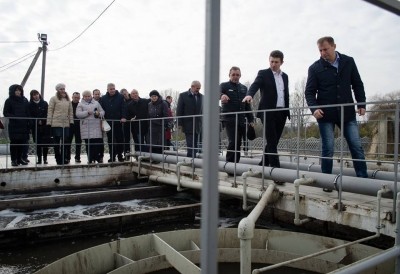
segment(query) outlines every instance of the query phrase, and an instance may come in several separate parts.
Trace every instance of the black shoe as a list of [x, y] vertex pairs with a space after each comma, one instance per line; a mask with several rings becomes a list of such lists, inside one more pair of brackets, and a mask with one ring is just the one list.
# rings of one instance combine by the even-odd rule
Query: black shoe
[[36, 164], [42, 164], [42, 161], [40, 160], [36, 162], [38, 163]]
[[96, 161], [99, 163], [103, 163], [103, 159], [101, 158]]
[[44, 160], [44, 164], [48, 164], [47, 160]]
[[124, 158], [121, 154], [119, 157], [118, 155], [118, 161], [120, 162], [124, 162]]
[[79, 159], [75, 159], [76, 164], [77, 163], [81, 163], [81, 160]]
[[25, 161], [21, 159], [16, 162], [19, 164], [24, 165], [28, 165], [28, 162]]
[[70, 160], [66, 160], [65, 159], [64, 164], [69, 164], [70, 162]]
[[332, 190], [327, 188], [323, 188], [323, 191], [326, 192], [332, 192]]
[[12, 160], [11, 165], [15, 167], [15, 166], [19, 166], [18, 165], [17, 161], [13, 161]]
[[31, 161], [27, 158], [23, 159], [24, 162], [29, 163]]

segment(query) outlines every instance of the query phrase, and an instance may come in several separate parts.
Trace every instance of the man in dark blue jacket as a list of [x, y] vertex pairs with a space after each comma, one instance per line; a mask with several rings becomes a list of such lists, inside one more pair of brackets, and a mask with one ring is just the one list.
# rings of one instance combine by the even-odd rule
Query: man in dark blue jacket
[[[185, 135], [186, 140], [187, 152], [187, 157], [196, 157], [197, 150], [199, 146], [198, 143], [202, 141], [199, 140], [201, 135], [202, 125], [202, 118], [199, 116], [194, 116], [202, 114], [203, 104], [203, 95], [200, 93], [201, 85], [199, 81], [196, 80], [191, 82], [191, 88], [187, 91], [180, 93], [177, 106], [176, 113], [178, 123], [178, 127], [181, 127]], [[179, 116], [193, 116], [189, 117], [179, 118]]]
[[[222, 113], [221, 120], [228, 136], [228, 150], [226, 156], [226, 161], [237, 163], [240, 161], [240, 147], [243, 137], [246, 133], [246, 117], [248, 123], [254, 126], [253, 123], [254, 118], [251, 112], [251, 107], [249, 103], [243, 101], [244, 98], [247, 92], [247, 87], [239, 82], [241, 75], [240, 68], [233, 66], [229, 72], [229, 81], [220, 84], [220, 96], [222, 107]], [[249, 111], [246, 113], [240, 113], [245, 111]], [[233, 114], [226, 114], [231, 113]]]
[[110, 158], [108, 162], [114, 162], [116, 157], [118, 157], [118, 161], [123, 162], [124, 158], [122, 154], [123, 152], [123, 145], [124, 139], [122, 127], [122, 124], [126, 122], [126, 107], [123, 95], [118, 92], [115, 88], [115, 86], [112, 82], [107, 85], [107, 91], [106, 95], [102, 96], [100, 101], [101, 105], [105, 112], [105, 118], [111, 126], [111, 130], [107, 132], [107, 139], [109, 148]]
[[336, 47], [333, 37], [322, 37], [317, 42], [321, 57], [309, 67], [308, 76], [305, 92], [306, 101], [318, 123], [320, 131], [322, 143], [322, 157], [328, 157], [321, 160], [321, 168], [323, 173], [331, 174], [333, 162], [332, 158], [334, 153], [334, 129], [336, 124], [340, 129], [341, 123], [341, 119], [343, 119], [343, 132], [348, 144], [353, 159], [362, 160], [360, 161], [354, 161], [354, 168], [357, 176], [366, 178], [368, 177], [363, 148], [362, 148], [356, 119], [355, 110], [353, 105], [343, 107], [343, 118], [341, 115], [341, 106], [326, 107], [325, 105], [343, 104], [354, 103], [352, 95], [352, 89], [357, 103], [357, 113], [361, 116], [365, 114], [365, 104], [366, 99], [365, 95], [364, 86], [353, 58], [335, 51]]

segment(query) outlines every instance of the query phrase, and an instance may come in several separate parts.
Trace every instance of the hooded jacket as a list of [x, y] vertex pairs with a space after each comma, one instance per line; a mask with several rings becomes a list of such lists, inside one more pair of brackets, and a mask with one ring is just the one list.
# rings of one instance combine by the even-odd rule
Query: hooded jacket
[[[29, 139], [30, 122], [28, 118], [31, 116], [29, 110], [29, 104], [28, 100], [24, 96], [23, 87], [19, 85], [15, 84], [9, 87], [9, 98], [5, 102], [3, 112], [4, 117], [9, 117], [8, 131], [10, 140], [11, 139], [25, 140]], [[21, 90], [21, 96], [16, 96], [15, 93], [17, 89]], [[20, 118], [18, 119], [12, 119], [14, 118]], [[24, 117], [26, 119], [20, 119]]]

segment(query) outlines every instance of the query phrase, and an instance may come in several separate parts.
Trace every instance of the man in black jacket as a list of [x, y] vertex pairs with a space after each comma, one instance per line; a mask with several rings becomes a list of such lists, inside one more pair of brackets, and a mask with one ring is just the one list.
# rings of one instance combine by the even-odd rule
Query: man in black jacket
[[[368, 177], [363, 148], [362, 149], [356, 118], [354, 106], [351, 105], [343, 107], [343, 117], [341, 117], [341, 106], [327, 107], [323, 105], [354, 103], [352, 95], [352, 89], [357, 103], [365, 103], [366, 101], [364, 86], [353, 58], [335, 51], [336, 45], [332, 37], [322, 37], [317, 42], [321, 57], [309, 67], [308, 76], [305, 92], [306, 101], [313, 115], [317, 120], [319, 126], [322, 143], [322, 157], [327, 157], [321, 160], [321, 168], [323, 173], [332, 174], [334, 146], [334, 129], [336, 124], [340, 128], [342, 118], [344, 123], [343, 132], [347, 142], [353, 159], [357, 159], [362, 161], [354, 161], [354, 168], [357, 176], [366, 178]], [[365, 114], [365, 104], [359, 104], [357, 107], [357, 113], [361, 116]]]
[[283, 63], [284, 54], [279, 50], [275, 50], [270, 53], [269, 60], [270, 68], [264, 70], [260, 70], [254, 82], [250, 87], [246, 97], [245, 96], [244, 101], [250, 102], [259, 89], [261, 97], [258, 110], [269, 110], [264, 112], [260, 111], [257, 113], [257, 117], [261, 119], [263, 122], [265, 132], [266, 142], [264, 158], [259, 164], [260, 165], [275, 167], [280, 167], [280, 163], [277, 148], [281, 136], [286, 122], [286, 118], [290, 119], [289, 104], [288, 74], [282, 72], [280, 68]]
[[124, 141], [122, 125], [126, 122], [126, 107], [123, 95], [118, 92], [115, 88], [115, 84], [109, 83], [107, 86], [107, 91], [106, 95], [102, 96], [100, 103], [105, 112], [105, 118], [111, 126], [111, 130], [107, 132], [107, 139], [109, 148], [110, 158], [108, 162], [114, 162], [116, 157], [118, 157], [118, 161], [123, 162], [124, 158], [122, 154], [123, 152], [123, 143]]
[[[252, 127], [254, 118], [252, 112], [244, 113], [239, 112], [251, 111], [251, 107], [250, 104], [244, 101], [248, 88], [239, 82], [241, 75], [240, 68], [233, 66], [229, 72], [229, 81], [220, 84], [220, 97], [222, 105], [222, 115], [221, 120], [228, 136], [228, 150], [226, 156], [226, 161], [237, 163], [240, 161], [240, 149], [241, 141], [246, 132], [246, 117], [248, 123], [250, 123]], [[227, 113], [234, 113], [232, 114], [225, 114]]]
[[135, 152], [147, 152], [149, 151], [147, 146], [149, 142], [148, 134], [149, 124], [149, 120], [142, 120], [149, 118], [148, 113], [148, 106], [150, 99], [139, 98], [139, 92], [135, 89], [133, 89], [130, 94], [132, 99], [127, 107], [127, 118], [131, 123], [131, 131], [132, 135], [135, 145]]
[[178, 118], [181, 116], [186, 116], [201, 115], [203, 107], [203, 95], [199, 92], [201, 88], [200, 82], [195, 80], [191, 84], [191, 88], [187, 91], [180, 93], [178, 100], [177, 108], [176, 113], [178, 123], [178, 127], [181, 127], [186, 139], [187, 153], [187, 157], [196, 157], [197, 149], [199, 147], [198, 142], [202, 141], [198, 139], [201, 135], [202, 125], [202, 121], [201, 117], [192, 117]]

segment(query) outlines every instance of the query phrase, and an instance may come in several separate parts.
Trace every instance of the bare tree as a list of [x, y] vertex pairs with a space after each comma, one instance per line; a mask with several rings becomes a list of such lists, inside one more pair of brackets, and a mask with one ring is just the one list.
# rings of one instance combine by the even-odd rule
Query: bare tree
[[171, 109], [174, 115], [175, 115], [179, 96], [180, 92], [172, 89], [166, 89], [168, 90], [164, 90], [160, 91], [160, 94], [163, 98], [164, 100], [167, 96], [171, 96], [173, 99], [171, 106]]
[[297, 128], [299, 125], [300, 129], [302, 129], [307, 126], [308, 123], [310, 119], [310, 115], [306, 115], [309, 113], [306, 102], [305, 97], [306, 77], [305, 77], [301, 80], [296, 82], [295, 87], [295, 92], [290, 94], [290, 100], [289, 105], [291, 109], [291, 123], [293, 128]]

